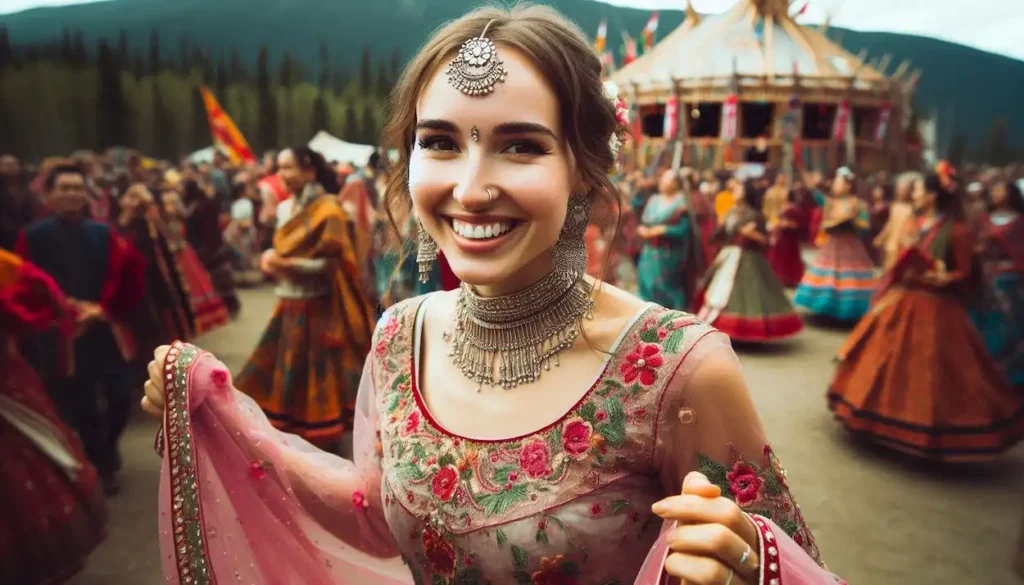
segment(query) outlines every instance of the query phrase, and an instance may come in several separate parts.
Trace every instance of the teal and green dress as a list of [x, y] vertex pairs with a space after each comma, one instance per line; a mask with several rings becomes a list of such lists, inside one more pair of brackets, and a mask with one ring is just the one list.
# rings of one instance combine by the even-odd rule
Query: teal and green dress
[[699, 317], [737, 341], [756, 342], [773, 341], [791, 337], [802, 330], [803, 325], [759, 243], [747, 239], [740, 233], [743, 227], [755, 221], [764, 234], [764, 226], [758, 213], [748, 206], [738, 205], [728, 212], [718, 234], [725, 244], [703, 278], [701, 287]]
[[641, 250], [637, 266], [638, 294], [644, 300], [654, 302], [666, 307], [679, 310], [687, 309], [695, 291], [696, 282], [703, 269], [702, 252], [698, 227], [691, 220], [685, 196], [670, 198], [660, 195], [654, 195], [648, 200], [642, 215], [641, 224], [649, 227], [666, 226], [663, 234], [645, 241]]

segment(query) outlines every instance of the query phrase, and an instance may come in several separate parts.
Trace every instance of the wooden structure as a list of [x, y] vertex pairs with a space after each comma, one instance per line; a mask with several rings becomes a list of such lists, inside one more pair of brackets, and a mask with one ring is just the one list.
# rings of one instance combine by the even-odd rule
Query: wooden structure
[[[855, 56], [828, 39], [822, 32], [797, 24], [790, 14], [790, 0], [741, 0], [732, 10], [716, 15], [699, 15], [690, 7], [683, 23], [643, 56], [609, 75], [640, 120], [641, 133], [653, 144], [672, 139], [664, 135], [666, 110], [677, 114], [675, 139], [681, 140], [683, 164], [699, 168], [717, 168], [750, 161], [824, 169], [846, 164], [868, 170], [901, 168], [905, 163], [905, 131], [911, 98], [919, 75], [904, 61], [891, 76], [885, 73], [891, 59], [887, 54], [874, 67], [865, 62], [866, 55]], [[722, 141], [723, 111], [731, 96], [735, 96], [735, 139]], [[837, 131], [835, 118], [845, 113], [847, 132]]]

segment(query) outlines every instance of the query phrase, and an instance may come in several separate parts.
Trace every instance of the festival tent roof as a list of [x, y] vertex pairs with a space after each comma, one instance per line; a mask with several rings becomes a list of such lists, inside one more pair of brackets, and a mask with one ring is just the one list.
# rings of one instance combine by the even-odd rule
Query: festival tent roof
[[349, 163], [359, 166], [365, 165], [370, 156], [375, 150], [373, 146], [351, 143], [342, 140], [325, 131], [320, 131], [309, 141], [308, 146], [323, 155], [328, 162], [336, 161]]
[[846, 89], [852, 81], [856, 89], [882, 89], [888, 84], [885, 75], [831, 41], [822, 32], [798, 25], [790, 14], [789, 0], [741, 0], [733, 9], [718, 15], [699, 15], [690, 8], [683, 23], [647, 53], [612, 74], [609, 78], [623, 89], [633, 86], [640, 93], [671, 93], [674, 80], [685, 86], [712, 86], [727, 87], [735, 77], [741, 84], [750, 78], [769, 78], [774, 85], [792, 85], [796, 71], [801, 84]]
[[222, 150], [215, 146], [210, 146], [193, 152], [189, 155], [189, 159], [193, 164], [212, 163], [215, 152], [219, 150], [226, 155]]

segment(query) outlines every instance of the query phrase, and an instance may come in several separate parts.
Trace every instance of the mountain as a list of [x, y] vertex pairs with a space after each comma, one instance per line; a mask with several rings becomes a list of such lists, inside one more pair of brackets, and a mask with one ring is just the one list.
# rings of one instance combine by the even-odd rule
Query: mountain
[[[52, 8], [40, 8], [0, 17], [16, 47], [59, 40], [65, 28], [81, 29], [90, 44], [102, 36], [115, 43], [123, 29], [133, 51], [146, 51], [151, 30], [159, 30], [163, 54], [177, 60], [182, 37], [217, 58], [225, 58], [235, 46], [244, 61], [254, 65], [260, 45], [265, 44], [279, 60], [286, 52], [298, 58], [309, 72], [319, 71], [319, 43], [326, 43], [332, 66], [356, 70], [364, 47], [370, 46], [373, 60], [384, 62], [396, 52], [402, 59], [410, 57], [436, 27], [481, 3], [473, 0], [371, 0], [363, 2], [310, 0], [112, 0], [101, 2]], [[1013, 143], [1024, 146], [1024, 62], [937, 39], [902, 34], [861, 32], [832, 28], [829, 35], [855, 54], [866, 48], [872, 58], [891, 53], [894, 65], [906, 58], [923, 71], [916, 102], [922, 114], [939, 113], [944, 135], [963, 133], [973, 145], [982, 139], [996, 118], [1007, 117]], [[638, 36], [650, 13], [646, 10], [616, 7], [589, 0], [550, 0], [546, 1], [593, 35], [603, 17], [608, 19], [610, 46], [618, 52], [622, 29]], [[662, 36], [682, 21], [682, 11], [661, 11], [660, 28]]]

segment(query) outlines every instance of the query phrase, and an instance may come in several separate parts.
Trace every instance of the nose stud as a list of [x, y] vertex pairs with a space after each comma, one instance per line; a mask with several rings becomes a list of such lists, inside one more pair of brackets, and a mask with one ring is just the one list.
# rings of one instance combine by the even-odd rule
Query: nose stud
[[474, 125], [471, 129], [471, 139], [475, 142], [479, 142], [480, 135], [479, 133], [479, 129]]
[[487, 194], [488, 198], [488, 204], [492, 203], [493, 199], [493, 195], [490, 188], [489, 187], [484, 189]]

